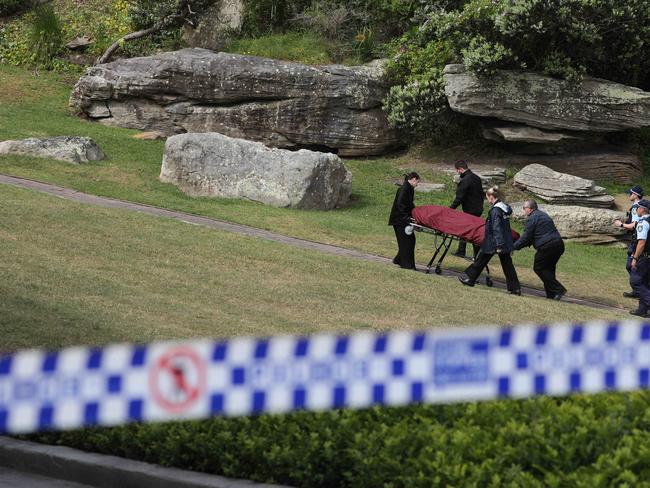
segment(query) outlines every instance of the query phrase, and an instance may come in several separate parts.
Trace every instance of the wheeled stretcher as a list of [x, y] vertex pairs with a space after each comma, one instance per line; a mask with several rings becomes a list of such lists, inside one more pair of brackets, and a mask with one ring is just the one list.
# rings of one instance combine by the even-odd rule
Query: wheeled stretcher
[[[415, 231], [422, 232], [434, 235], [434, 253], [427, 266], [427, 273], [430, 273], [433, 264], [437, 260], [433, 269], [436, 274], [441, 274], [441, 265], [449, 250], [454, 240], [463, 241], [478, 246], [482, 245], [485, 232], [485, 221], [481, 218], [446, 207], [434, 205], [416, 207], [412, 212], [412, 225]], [[492, 286], [493, 284], [488, 267], [486, 267], [486, 286]], [[519, 238], [519, 233], [512, 231], [513, 239]]]

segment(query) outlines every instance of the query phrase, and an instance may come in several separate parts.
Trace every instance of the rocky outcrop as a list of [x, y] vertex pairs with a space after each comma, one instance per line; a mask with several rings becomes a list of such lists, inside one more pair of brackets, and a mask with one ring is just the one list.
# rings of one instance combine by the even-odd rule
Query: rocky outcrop
[[587, 78], [578, 84], [529, 72], [500, 70], [493, 76], [479, 78], [465, 69], [463, 65], [447, 65], [444, 72], [445, 92], [452, 110], [469, 115], [481, 117], [490, 117], [523, 124], [541, 129], [601, 132], [611, 132], [650, 126], [650, 94], [640, 89], [601, 79]]
[[209, 49], [215, 51], [219, 51], [225, 48], [232, 34], [239, 32], [242, 27], [245, 9], [244, 0], [216, 0], [201, 16], [200, 20], [196, 26], [192, 26], [186, 25], [183, 29], [183, 39], [188, 46]]
[[105, 159], [105, 155], [94, 141], [88, 137], [68, 136], [58, 136], [60, 137], [42, 138], [31, 138], [23, 140], [9, 140], [0, 142], [0, 154], [18, 154], [46, 158], [50, 158], [77, 164]]
[[[626, 240], [628, 236], [626, 231], [614, 226], [613, 222], [618, 219], [624, 219], [625, 213], [616, 211], [576, 206], [540, 205], [540, 209], [548, 214], [554, 221], [558, 230], [563, 238], [575, 241], [596, 244], [608, 244]], [[512, 204], [514, 220], [525, 222], [525, 215], [522, 208], [522, 202]]]
[[337, 155], [306, 150], [292, 151], [269, 148], [260, 143], [231, 138], [217, 133], [190, 133], [173, 136], [167, 139], [160, 177], [160, 181], [172, 183], [191, 196], [205, 196], [248, 199], [277, 207], [291, 207], [309, 209], [330, 209], [345, 205], [351, 193], [351, 175]]
[[71, 94], [70, 105], [81, 114], [107, 124], [144, 130], [158, 130], [169, 135], [186, 132], [218, 132], [228, 136], [263, 142], [268, 146], [284, 148], [308, 148], [335, 152], [343, 156], [378, 155], [399, 144], [397, 134], [390, 128], [381, 107], [387, 88], [381, 63], [355, 67], [331, 66], [316, 67], [256, 57], [214, 52], [202, 49], [185, 49], [149, 57], [126, 59], [91, 68], [80, 79]]
[[478, 77], [465, 70], [462, 65], [448, 65], [445, 69], [445, 89], [450, 107], [457, 112], [478, 117], [483, 138], [498, 143], [508, 154], [517, 155], [544, 156], [545, 159], [530, 158], [530, 162], [540, 162], [563, 172], [594, 179], [608, 179], [623, 182], [633, 181], [642, 174], [642, 164], [634, 148], [627, 141], [626, 131], [650, 125], [650, 93], [631, 87], [601, 79], [587, 78], [580, 84], [527, 72], [500, 70], [490, 77]]
[[610, 208], [614, 205], [614, 197], [607, 194], [605, 188], [595, 185], [593, 181], [567, 174], [557, 172], [547, 167], [537, 164], [530, 164], [517, 173], [514, 177], [514, 186], [530, 192], [537, 197], [551, 204], [577, 205], [589, 207]]

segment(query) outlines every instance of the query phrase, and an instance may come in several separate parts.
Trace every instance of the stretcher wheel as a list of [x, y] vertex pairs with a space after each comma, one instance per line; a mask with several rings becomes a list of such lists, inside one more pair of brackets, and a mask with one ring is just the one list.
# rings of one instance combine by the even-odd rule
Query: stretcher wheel
[[437, 265], [436, 265], [434, 270], [435, 274], [436, 274], [440, 275], [441, 273], [441, 268], [439, 264]]
[[493, 282], [491, 278], [490, 277], [486, 277], [486, 285], [487, 287], [491, 287], [493, 286]]

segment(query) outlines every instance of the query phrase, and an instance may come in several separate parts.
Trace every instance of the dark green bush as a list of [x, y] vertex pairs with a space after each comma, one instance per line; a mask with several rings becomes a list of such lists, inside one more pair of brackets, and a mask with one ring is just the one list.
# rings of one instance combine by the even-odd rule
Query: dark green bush
[[32, 0], [0, 0], [0, 17], [10, 15], [20, 11], [25, 10], [31, 6]]
[[187, 22], [192, 23], [198, 20], [202, 12], [209, 6], [214, 3], [214, 0], [133, 0], [130, 5], [129, 15], [134, 29], [145, 29], [160, 23], [164, 23], [166, 29], [175, 29]]
[[289, 27], [291, 19], [309, 7], [312, 2], [311, 0], [245, 0], [244, 5], [244, 16], [242, 30], [242, 35], [256, 37], [266, 35], [271, 33], [284, 31]]
[[560, 399], [544, 398], [522, 401], [505, 401], [445, 406], [425, 406], [311, 413], [151, 425], [133, 425], [121, 428], [97, 429], [40, 436], [41, 440], [173, 466], [237, 477], [304, 487], [409, 488], [443, 486], [609, 487], [613, 486], [650, 487], [650, 393], [608, 394]]

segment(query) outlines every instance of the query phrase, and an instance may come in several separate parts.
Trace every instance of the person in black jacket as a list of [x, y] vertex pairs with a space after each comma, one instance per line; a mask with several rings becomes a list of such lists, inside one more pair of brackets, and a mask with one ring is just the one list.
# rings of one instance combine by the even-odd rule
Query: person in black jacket
[[473, 286], [481, 273], [494, 255], [498, 254], [506, 280], [508, 293], [521, 296], [521, 290], [519, 280], [511, 258], [513, 250], [513, 241], [509, 218], [512, 214], [512, 210], [509, 205], [500, 201], [498, 187], [492, 187], [486, 193], [487, 200], [492, 205], [486, 220], [485, 233], [480, 252], [473, 262], [458, 279], [465, 285]]
[[[414, 207], [414, 191], [420, 180], [419, 176], [415, 171], [404, 175], [404, 182], [397, 191], [390, 214], [388, 225], [393, 225], [398, 245], [398, 252], [392, 262], [406, 269], [416, 269], [414, 252], [416, 240], [412, 227], [409, 226], [411, 217], [411, 213]], [[408, 234], [406, 230], [411, 230]]]
[[514, 243], [514, 249], [519, 250], [524, 247], [532, 245], [536, 250], [533, 269], [543, 283], [547, 298], [559, 300], [566, 294], [567, 290], [556, 278], [556, 266], [565, 249], [563, 241], [551, 217], [539, 209], [535, 200], [525, 200], [523, 208], [527, 218], [524, 231], [520, 238]]
[[[481, 178], [471, 171], [465, 161], [460, 160], [455, 162], [454, 167], [460, 178], [456, 191], [455, 200], [451, 203], [450, 208], [455, 209], [462, 205], [462, 212], [481, 217], [483, 210], [484, 195]], [[460, 240], [457, 251], [453, 255], [461, 257], [465, 257], [466, 253], [466, 242]], [[475, 257], [477, 253], [477, 245], [473, 248]]]

